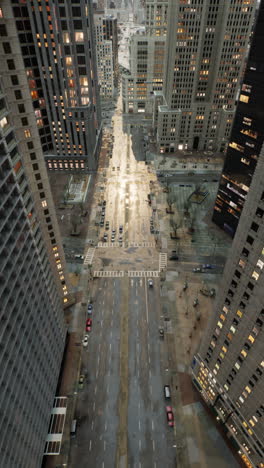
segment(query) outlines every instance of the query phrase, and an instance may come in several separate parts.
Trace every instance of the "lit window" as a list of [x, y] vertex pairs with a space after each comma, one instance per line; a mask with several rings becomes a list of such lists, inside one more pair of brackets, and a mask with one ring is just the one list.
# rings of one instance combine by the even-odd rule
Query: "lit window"
[[65, 297], [63, 300], [64, 303], [67, 303], [68, 301], [67, 297], [66, 299]]
[[251, 389], [249, 386], [246, 386], [245, 389], [248, 393], [251, 393], [252, 390]]
[[82, 97], [81, 100], [82, 105], [88, 105], [90, 101], [89, 98], [90, 97]]
[[247, 352], [243, 349], [241, 350], [241, 354], [244, 358], [245, 357], [247, 356]]
[[86, 77], [80, 77], [79, 81], [80, 83], [80, 85], [84, 86], [88, 86], [88, 78]]
[[236, 369], [238, 369], [239, 371], [240, 367], [240, 366], [238, 362], [236, 362], [235, 365]]
[[25, 130], [24, 131], [25, 138], [30, 138], [31, 137], [31, 133], [29, 129]]
[[248, 96], [241, 94], [239, 99], [241, 102], [248, 103], [249, 99], [249, 96]]
[[45, 199], [43, 202], [42, 200], [42, 207], [45, 208], [47, 207], [47, 203]]
[[70, 37], [68, 32], [64, 32], [63, 35], [63, 42], [66, 43], [70, 43]]
[[259, 277], [259, 275], [255, 270], [252, 274], [252, 277], [257, 281]]
[[67, 56], [66, 59], [66, 63], [67, 65], [71, 65], [72, 63], [72, 57]]
[[6, 117], [3, 117], [0, 121], [0, 126], [1, 128], [5, 128], [6, 126], [7, 124], [8, 126], [8, 121]]
[[223, 324], [219, 321], [218, 320], [217, 325], [220, 327], [218, 328], [222, 328]]
[[257, 263], [257, 267], [259, 267], [262, 271], [264, 264], [264, 262], [263, 261], [259, 259]]
[[4, 17], [2, 8], [0, 6], [0, 18], [3, 18]]
[[245, 261], [241, 259], [239, 261], [239, 267], [240, 265], [243, 269], [245, 266]]
[[84, 40], [84, 33], [82, 32], [75, 32], [75, 41], [78, 42], [83, 42]]
[[241, 318], [243, 314], [240, 310], [237, 310], [236, 314]]
[[230, 327], [230, 331], [234, 332], [232, 333], [235, 334], [236, 330], [236, 329], [233, 325]]
[[251, 343], [254, 343], [255, 339], [252, 335], [250, 335], [249, 334], [248, 339]]

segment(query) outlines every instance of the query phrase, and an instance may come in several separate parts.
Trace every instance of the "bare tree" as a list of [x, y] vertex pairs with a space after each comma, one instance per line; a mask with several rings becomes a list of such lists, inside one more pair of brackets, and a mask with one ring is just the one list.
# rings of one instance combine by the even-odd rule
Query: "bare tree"
[[172, 191], [169, 191], [169, 192], [167, 196], [167, 202], [169, 209], [170, 212], [172, 210], [172, 206], [175, 201], [175, 199], [174, 195]]

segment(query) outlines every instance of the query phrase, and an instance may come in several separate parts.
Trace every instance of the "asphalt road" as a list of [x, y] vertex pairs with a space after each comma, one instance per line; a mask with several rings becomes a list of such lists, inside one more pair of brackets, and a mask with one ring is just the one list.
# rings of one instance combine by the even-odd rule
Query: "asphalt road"
[[[165, 369], [166, 341], [159, 338], [160, 315], [159, 279], [154, 279], [154, 288], [149, 288], [146, 278], [102, 278], [94, 281], [93, 309], [93, 323], [87, 348], [83, 348], [83, 355], [81, 373], [85, 375], [85, 382], [83, 388], [79, 389], [76, 414], [78, 421], [78, 429], [77, 434], [71, 445], [70, 464], [71, 468], [114, 468], [158, 468], [163, 465], [169, 468], [175, 466], [174, 429], [168, 427], [165, 410], [166, 404], [163, 393], [163, 385], [167, 383]], [[108, 171], [106, 184], [103, 191], [106, 202], [105, 220], [110, 222], [110, 230], [100, 229], [100, 238], [106, 231], [111, 238], [112, 229], [116, 230], [115, 241], [119, 238], [119, 227], [123, 226], [122, 240], [128, 242], [153, 242], [151, 256], [158, 256], [149, 227], [151, 209], [146, 201], [151, 177], [143, 161], [139, 162], [134, 157], [130, 135], [122, 133], [122, 113], [117, 111], [114, 120], [114, 143], [113, 156]], [[132, 262], [131, 269], [149, 269], [149, 261], [133, 256], [133, 249], [128, 250], [128, 257], [132, 251]], [[79, 318], [85, 329], [85, 316]], [[107, 247], [104, 251], [104, 257], [110, 256]]]

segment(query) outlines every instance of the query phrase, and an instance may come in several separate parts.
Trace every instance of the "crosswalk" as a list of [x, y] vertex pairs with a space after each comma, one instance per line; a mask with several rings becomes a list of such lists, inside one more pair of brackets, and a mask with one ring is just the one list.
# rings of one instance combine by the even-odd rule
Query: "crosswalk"
[[149, 277], [147, 278], [155, 277], [159, 277], [160, 272], [158, 271], [127, 271], [128, 277]]
[[133, 270], [127, 271], [122, 270], [120, 271], [100, 270], [98, 271], [94, 271], [93, 273], [93, 277], [98, 278], [104, 277], [111, 278], [119, 278], [127, 276], [131, 278], [139, 277], [143, 277], [150, 278], [159, 277], [160, 272], [158, 271], [131, 271]]
[[121, 247], [126, 248], [135, 247], [133, 248], [148, 247], [155, 247], [155, 243], [153, 242], [99, 242], [97, 245], [98, 248], [117, 248]]
[[110, 277], [115, 278], [120, 277], [124, 277], [125, 272], [123, 271], [113, 271], [103, 270], [101, 271], [94, 271], [93, 274], [94, 277]]
[[164, 271], [162, 270], [166, 269], [167, 265], [167, 253], [160, 253], [159, 256], [159, 271]]
[[96, 249], [94, 248], [89, 248], [85, 257], [84, 261], [84, 265], [92, 264], [93, 257]]

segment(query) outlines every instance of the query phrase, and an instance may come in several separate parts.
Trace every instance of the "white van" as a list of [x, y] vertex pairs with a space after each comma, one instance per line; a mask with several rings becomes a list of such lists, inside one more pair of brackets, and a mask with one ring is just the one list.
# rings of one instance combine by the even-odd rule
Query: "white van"
[[169, 385], [165, 385], [164, 388], [164, 393], [165, 399], [170, 399], [171, 397], [170, 387]]

